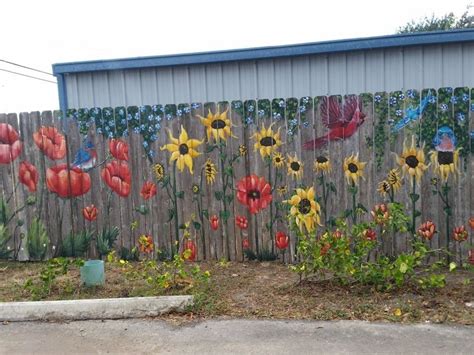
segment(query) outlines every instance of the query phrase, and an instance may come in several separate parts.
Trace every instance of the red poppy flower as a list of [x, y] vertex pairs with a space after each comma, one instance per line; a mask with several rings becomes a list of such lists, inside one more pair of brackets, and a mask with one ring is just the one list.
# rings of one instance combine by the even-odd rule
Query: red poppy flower
[[281, 250], [286, 249], [288, 246], [289, 242], [289, 238], [284, 232], [278, 231], [276, 234], [276, 247]]
[[147, 181], [146, 181], [143, 186], [141, 191], [140, 194], [145, 200], [147, 200], [152, 197], [156, 195], [157, 191], [157, 187], [156, 186], [153, 182]]
[[243, 178], [238, 182], [237, 187], [237, 198], [239, 202], [246, 206], [249, 210], [251, 214], [256, 214], [260, 210], [266, 208], [272, 200], [271, 189], [270, 184], [266, 181], [264, 177], [260, 177], [260, 178], [255, 175], [250, 175]]
[[[191, 240], [186, 240], [184, 243], [182, 257], [189, 261], [195, 261], [196, 257], [197, 250], [195, 242]], [[189, 255], [185, 255], [185, 251], [187, 251], [187, 250], [191, 251]]]
[[210, 220], [210, 225], [212, 230], [217, 230], [219, 227], [219, 219], [217, 215], [214, 215], [210, 217], [209, 222]]
[[5, 123], [0, 123], [0, 164], [8, 164], [17, 158], [20, 154], [22, 149], [22, 145], [19, 139], [19, 135], [13, 126], [9, 124]]
[[463, 242], [463, 241], [467, 240], [468, 234], [468, 233], [466, 230], [464, 225], [457, 227], [454, 228], [453, 233], [453, 239], [459, 242]]
[[148, 254], [152, 252], [154, 248], [153, 238], [149, 235], [141, 235], [139, 238], [138, 242], [140, 251], [144, 253]]
[[109, 143], [109, 149], [112, 155], [115, 159], [128, 161], [128, 144], [124, 141], [120, 139], [111, 139]]
[[247, 229], [248, 227], [248, 221], [246, 217], [244, 216], [236, 216], [235, 219], [236, 225], [241, 229]]
[[242, 241], [242, 247], [245, 251], [245, 249], [249, 249], [250, 245], [249, 240], [246, 238], [245, 237]]
[[52, 160], [58, 160], [64, 158], [66, 154], [66, 141], [64, 136], [59, 132], [57, 128], [53, 127], [46, 127], [42, 126], [38, 131], [33, 134], [33, 139], [35, 143], [38, 147], [46, 156]]
[[331, 247], [330, 243], [327, 242], [325, 243], [321, 246], [320, 253], [320, 255], [323, 256], [327, 254]]
[[378, 204], [380, 205], [375, 205], [373, 210], [371, 212], [372, 217], [373, 217], [375, 222], [380, 225], [383, 225], [389, 221], [389, 213], [387, 205], [383, 204]]
[[424, 224], [423, 222], [419, 228], [418, 227], [417, 233], [420, 237], [426, 240], [431, 240], [436, 232], [436, 227], [434, 223], [430, 220], [427, 220]]
[[35, 192], [37, 188], [37, 184], [39, 179], [39, 175], [37, 170], [35, 166], [30, 163], [26, 161], [22, 161], [20, 164], [19, 169], [19, 181], [26, 186], [30, 192]]
[[121, 197], [126, 197], [130, 194], [131, 188], [131, 176], [129, 168], [127, 163], [117, 160], [113, 160], [105, 166], [101, 173], [101, 177], [109, 187]]
[[474, 265], [474, 249], [470, 249], [468, 252], [468, 262], [472, 265]]
[[90, 205], [83, 208], [82, 213], [85, 219], [89, 221], [93, 221], [97, 219], [98, 211], [98, 210], [93, 203]]
[[373, 229], [369, 228], [363, 232], [363, 237], [364, 235], [365, 240], [370, 241], [375, 241], [376, 239], [376, 233]]
[[474, 217], [471, 217], [468, 222], [471, 229], [474, 229]]
[[58, 165], [47, 169], [46, 174], [46, 183], [49, 190], [54, 193], [63, 198], [67, 198], [80, 196], [88, 192], [91, 186], [91, 180], [89, 174], [79, 168], [75, 167], [68, 169], [67, 164], [60, 164]]

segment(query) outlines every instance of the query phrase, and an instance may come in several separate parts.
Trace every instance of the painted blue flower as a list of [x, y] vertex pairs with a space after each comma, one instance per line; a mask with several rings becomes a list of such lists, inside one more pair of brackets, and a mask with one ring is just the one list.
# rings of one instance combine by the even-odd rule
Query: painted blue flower
[[298, 122], [297, 123], [297, 119], [291, 119], [290, 121], [289, 119], [289, 124], [292, 126], [296, 126]]
[[101, 128], [100, 127], [96, 129], [96, 131], [98, 134], [102, 134], [103, 132]]
[[199, 103], [192, 103], [191, 106], [191, 108], [195, 110], [200, 108], [201, 106], [201, 104]]
[[109, 132], [108, 134], [108, 138], [113, 138], [114, 136], [113, 132]]
[[236, 109], [240, 108], [241, 106], [241, 102], [239, 101], [234, 101], [233, 103], [232, 101], [233, 108]]
[[395, 111], [395, 115], [399, 117], [402, 116], [403, 113], [402, 110], [399, 109]]
[[124, 109], [122, 107], [119, 111], [120, 116], [121, 115], [124, 115], [125, 113]]
[[301, 107], [300, 105], [299, 112], [302, 113], [306, 112], [306, 106], [302, 105]]
[[261, 110], [258, 110], [258, 117], [262, 118], [263, 117], [265, 116], [265, 112], [262, 108]]
[[247, 117], [245, 121], [246, 123], [246, 124], [250, 125], [248, 124], [253, 124], [253, 118], [249, 116], [250, 117]]
[[389, 104], [392, 106], [396, 105], [397, 103], [397, 98], [395, 96], [391, 96], [389, 100]]
[[443, 104], [440, 105], [440, 107], [441, 111], [446, 112], [448, 109], [448, 105], [443, 103]]
[[310, 124], [309, 121], [305, 121], [307, 120], [303, 121], [303, 126], [305, 127], [309, 127]]
[[248, 104], [247, 111], [250, 112], [254, 112], [254, 106], [250, 104], [249, 106]]
[[273, 118], [277, 120], [280, 120], [282, 118], [281, 114], [277, 112], [273, 112]]
[[452, 104], [456, 104], [458, 100], [456, 96], [451, 96], [450, 101]]
[[134, 116], [135, 121], [136, 120], [140, 120], [140, 115], [137, 111]]
[[474, 130], [470, 132], [470, 135], [471, 139], [474, 139]]
[[154, 135], [151, 135], [150, 140], [154, 142], [158, 139], [158, 136], [156, 134], [152, 134]]
[[183, 108], [183, 110], [185, 114], [189, 114], [191, 111], [189, 107], [187, 106]]
[[412, 99], [415, 98], [415, 94], [414, 91], [410, 89], [411, 90], [407, 90], [407, 94], [408, 98]]
[[474, 103], [471, 103], [471, 108], [470, 109], [473, 113], [474, 111]]
[[135, 133], [139, 134], [140, 132], [140, 127], [134, 127], [133, 129], [134, 133]]
[[392, 118], [388, 118], [387, 121], [389, 125], [393, 125], [394, 123], [394, 119]]
[[161, 122], [162, 120], [162, 119], [161, 115], [157, 115], [159, 116], [156, 116], [156, 120], [157, 122]]
[[454, 90], [450, 87], [447, 87], [446, 89], [446, 93], [451, 94], [453, 91]]
[[148, 146], [149, 145], [147, 141], [144, 141], [142, 144], [144, 148], [147, 148]]
[[378, 103], [380, 102], [382, 98], [381, 99], [381, 95], [375, 95], [374, 100], [377, 104]]
[[150, 121], [153, 121], [154, 120], [154, 116], [151, 114], [149, 114], [147, 118], [149, 122]]
[[458, 114], [457, 112], [456, 118], [458, 121], [463, 122], [465, 120], [465, 116], [464, 113], [459, 112]]
[[123, 125], [126, 125], [127, 123], [128, 122], [124, 119], [123, 119], [119, 122]]
[[123, 133], [123, 137], [128, 137], [129, 133], [128, 130], [125, 130]]
[[284, 100], [280, 100], [278, 104], [280, 108], [285, 108], [286, 106], [286, 104]]
[[309, 103], [310, 98], [308, 97], [303, 97], [302, 100], [303, 104], [305, 104], [305, 105]]
[[431, 95], [430, 94], [428, 101], [430, 104], [435, 104], [436, 102], [436, 97]]
[[177, 116], [180, 117], [183, 115], [183, 111], [180, 109], [178, 109], [177, 112]]
[[398, 99], [400, 100], [404, 100], [405, 96], [403, 93], [400, 93]]
[[158, 130], [160, 130], [161, 126], [159, 123], [156, 123], [155, 125], [155, 129]]
[[111, 121], [108, 122], [108, 126], [113, 127], [115, 124], [115, 122], [111, 120]]
[[167, 115], [166, 113], [166, 118], [168, 121], [172, 119], [172, 116], [169, 112]]
[[469, 99], [469, 95], [465, 93], [463, 93], [462, 97], [462, 101], [465, 102], [467, 102]]
[[100, 111], [99, 108], [94, 108], [93, 113], [96, 115], [98, 115]]

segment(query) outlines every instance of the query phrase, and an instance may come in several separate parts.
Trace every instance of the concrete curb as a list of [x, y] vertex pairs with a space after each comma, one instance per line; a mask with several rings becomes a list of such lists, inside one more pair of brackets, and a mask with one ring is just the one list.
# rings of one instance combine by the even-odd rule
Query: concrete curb
[[0, 321], [21, 321], [44, 320], [73, 320], [106, 319], [137, 318], [149, 316], [156, 316], [171, 312], [183, 312], [189, 306], [193, 305], [193, 296], [161, 296], [159, 297], [117, 298], [103, 299], [70, 300], [54, 301], [22, 302], [14, 302], [0, 303]]

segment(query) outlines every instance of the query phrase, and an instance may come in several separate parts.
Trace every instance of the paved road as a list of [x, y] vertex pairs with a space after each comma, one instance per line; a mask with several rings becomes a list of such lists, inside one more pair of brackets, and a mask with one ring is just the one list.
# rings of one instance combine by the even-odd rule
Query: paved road
[[213, 320], [180, 327], [174, 327], [162, 321], [154, 320], [110, 320], [108, 321], [80, 321], [68, 323], [47, 323], [33, 322], [11, 323], [0, 326], [0, 354], [101, 354], [105, 353], [116, 354], [122, 353], [139, 354], [153, 353], [200, 354], [305, 354], [337, 353], [384, 354], [474, 354], [474, 327], [430, 325], [426, 324], [414, 326], [346, 321], [333, 322], [242, 320]]

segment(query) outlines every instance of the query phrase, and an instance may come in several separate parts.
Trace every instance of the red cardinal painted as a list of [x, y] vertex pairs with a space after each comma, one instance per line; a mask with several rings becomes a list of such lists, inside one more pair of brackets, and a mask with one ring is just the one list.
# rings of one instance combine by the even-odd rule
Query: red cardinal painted
[[362, 102], [358, 96], [352, 95], [347, 96], [341, 112], [341, 106], [338, 100], [338, 96], [325, 97], [320, 107], [323, 124], [328, 127], [329, 131], [326, 135], [304, 143], [303, 147], [308, 150], [312, 150], [320, 148], [326, 145], [329, 141], [342, 140], [349, 138], [354, 134], [359, 126], [363, 123], [366, 116], [361, 110]]

